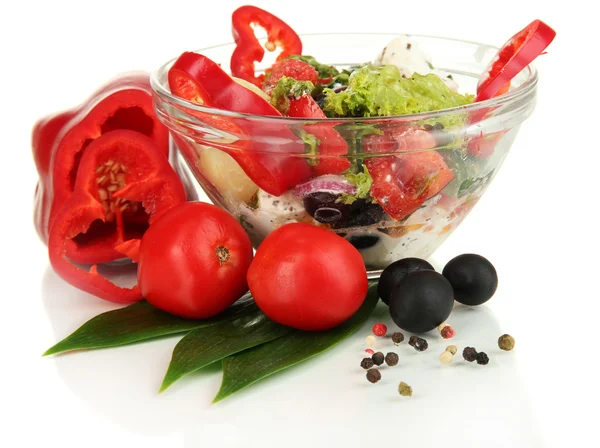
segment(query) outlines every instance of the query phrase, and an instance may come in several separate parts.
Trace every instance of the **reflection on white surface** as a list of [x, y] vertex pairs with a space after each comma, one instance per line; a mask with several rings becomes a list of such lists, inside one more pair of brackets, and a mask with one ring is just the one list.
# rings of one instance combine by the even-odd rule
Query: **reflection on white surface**
[[[179, 381], [163, 394], [157, 392], [178, 337], [125, 347], [59, 355], [46, 361], [55, 363], [59, 373], [67, 387], [99, 415], [98, 428], [102, 428], [102, 418], [124, 427], [125, 431], [164, 438], [173, 446], [196, 447], [214, 439], [221, 446], [314, 446], [313, 431], [326, 427], [319, 435], [318, 446], [341, 446], [341, 442], [355, 446], [356, 442], [378, 439], [392, 430], [394, 441], [419, 446], [463, 446], [533, 447], [541, 445], [525, 390], [519, 376], [514, 354], [500, 351], [496, 340], [504, 331], [488, 308], [471, 309], [457, 304], [450, 320], [458, 335], [447, 342], [435, 332], [425, 335], [430, 349], [419, 354], [405, 342], [395, 348], [390, 339], [380, 339], [378, 349], [384, 352], [395, 351], [401, 356], [398, 367], [381, 367], [382, 380], [375, 385], [368, 383], [359, 364], [364, 352], [364, 340], [375, 322], [384, 322], [392, 332], [394, 328], [384, 304], [380, 304], [363, 329], [325, 354], [260, 382], [216, 405], [209, 405], [219, 387], [221, 375], [217, 365]], [[69, 288], [49, 269], [43, 279], [43, 302], [58, 341], [94, 315], [117, 307]], [[468, 345], [486, 352], [491, 359], [488, 366], [462, 361], [461, 349]], [[439, 364], [439, 355], [449, 343], [458, 345], [459, 351], [450, 367]], [[413, 386], [413, 398], [399, 397], [396, 386], [402, 380]]]

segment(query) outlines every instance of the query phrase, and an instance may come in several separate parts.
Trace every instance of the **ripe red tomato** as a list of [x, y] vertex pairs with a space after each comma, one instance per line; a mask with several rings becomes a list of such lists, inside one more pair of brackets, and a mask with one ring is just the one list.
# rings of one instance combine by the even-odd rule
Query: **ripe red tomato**
[[149, 303], [169, 313], [183, 317], [200, 319], [214, 316], [223, 311], [247, 291], [246, 273], [252, 260], [253, 252], [249, 238], [241, 226], [233, 217], [223, 210], [210, 204], [198, 202], [188, 202], [172, 209], [150, 226], [144, 235], [141, 243], [138, 270], [138, 281], [142, 294]]
[[268, 317], [277, 322], [297, 329], [310, 331], [327, 330], [344, 322], [357, 311], [365, 299], [368, 287], [366, 271], [361, 255], [350, 243], [328, 230], [307, 224], [288, 224], [272, 232], [260, 245], [248, 272], [248, 284], [257, 304]]

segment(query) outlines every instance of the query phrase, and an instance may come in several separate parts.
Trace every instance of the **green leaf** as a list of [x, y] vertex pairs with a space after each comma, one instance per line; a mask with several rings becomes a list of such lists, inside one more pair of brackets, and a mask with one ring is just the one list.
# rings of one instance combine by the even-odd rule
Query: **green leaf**
[[330, 330], [322, 332], [305, 332], [293, 330], [287, 335], [274, 341], [259, 346], [229, 357], [223, 360], [223, 377], [221, 387], [213, 402], [217, 402], [250, 385], [264, 378], [308, 359], [332, 347], [353, 333], [365, 322], [377, 303], [378, 297], [376, 283], [372, 283], [364, 303], [354, 316], [339, 326]]
[[138, 302], [129, 306], [101, 314], [91, 319], [70, 335], [46, 351], [43, 355], [45, 356], [67, 351], [83, 349], [90, 349], [120, 346], [169, 335], [187, 332], [193, 329], [211, 326], [255, 311], [257, 307], [252, 300], [242, 299], [215, 318], [203, 320], [196, 320], [180, 318], [159, 310], [145, 301]]
[[459, 188], [458, 193], [458, 197], [461, 197], [465, 195], [475, 193], [477, 190], [485, 188], [493, 176], [494, 172], [493, 168], [489, 173], [482, 177], [478, 177], [476, 178], [470, 177], [462, 182]]
[[160, 393], [182, 377], [215, 362], [234, 354], [281, 337], [290, 331], [289, 327], [278, 324], [268, 319], [261, 311], [257, 310], [249, 314], [208, 327], [196, 329], [187, 334], [177, 345], [173, 352], [172, 358], [160, 389]]

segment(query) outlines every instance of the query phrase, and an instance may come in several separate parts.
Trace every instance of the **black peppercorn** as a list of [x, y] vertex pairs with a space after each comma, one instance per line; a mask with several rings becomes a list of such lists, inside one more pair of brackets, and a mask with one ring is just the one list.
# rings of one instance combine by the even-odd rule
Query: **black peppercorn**
[[384, 354], [381, 352], [377, 352], [372, 355], [372, 359], [375, 365], [379, 366], [383, 364], [384, 360]]
[[373, 367], [374, 363], [372, 359], [370, 358], [364, 358], [361, 362], [361, 364], [360, 364], [363, 369], [367, 370]]
[[427, 350], [428, 346], [428, 344], [426, 340], [422, 338], [415, 336], [411, 336], [409, 339], [409, 345], [410, 345], [415, 348], [415, 350], [422, 352], [423, 351]]
[[394, 343], [395, 344], [400, 344], [405, 338], [403, 333], [399, 332], [396, 332], [392, 334], [392, 340]]
[[482, 352], [478, 352], [480, 353], [477, 353], [476, 358], [477, 364], [482, 365], [487, 365], [489, 362], [489, 358], [486, 353]]
[[466, 347], [463, 351], [463, 357], [466, 361], [471, 362], [475, 361], [477, 357], [477, 351], [475, 348], [471, 347]]
[[399, 356], [396, 353], [392, 352], [388, 352], [385, 357], [385, 361], [388, 366], [395, 366], [397, 365], [399, 360]]
[[381, 378], [381, 374], [379, 370], [372, 368], [374, 369], [369, 369], [366, 374], [366, 377], [369, 382], [374, 383], [378, 382]]

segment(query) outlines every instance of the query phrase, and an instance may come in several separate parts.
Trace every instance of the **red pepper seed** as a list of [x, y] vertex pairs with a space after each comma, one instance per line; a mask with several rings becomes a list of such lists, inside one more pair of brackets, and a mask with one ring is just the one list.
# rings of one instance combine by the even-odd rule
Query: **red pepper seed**
[[375, 335], [379, 337], [381, 337], [385, 336], [387, 332], [387, 327], [383, 324], [379, 323], [374, 325], [372, 330]]

